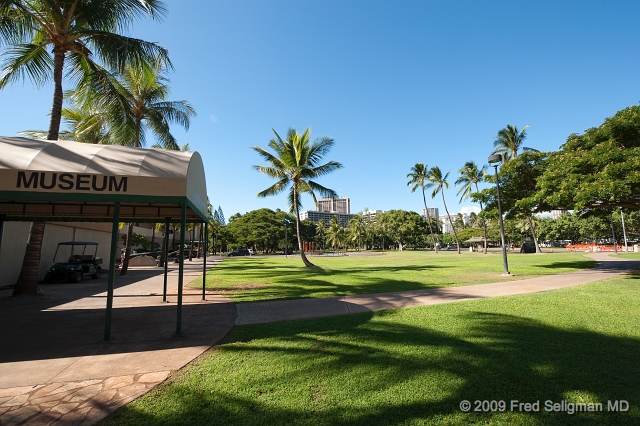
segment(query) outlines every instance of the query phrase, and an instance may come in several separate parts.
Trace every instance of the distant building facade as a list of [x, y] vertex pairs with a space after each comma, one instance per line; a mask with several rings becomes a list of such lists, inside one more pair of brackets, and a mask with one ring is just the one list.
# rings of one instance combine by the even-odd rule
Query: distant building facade
[[566, 213], [566, 210], [552, 210], [551, 213], [554, 220], [557, 220], [562, 214]]
[[343, 226], [347, 226], [348, 222], [355, 216], [351, 214], [346, 214], [334, 212], [316, 211], [311, 210], [309, 211], [304, 211], [300, 213], [300, 219], [303, 220], [308, 219], [313, 222], [317, 222], [324, 219], [325, 226], [329, 226], [332, 217], [337, 217], [338, 222]]
[[[453, 234], [453, 229], [450, 223], [455, 224], [459, 217], [457, 213], [452, 215], [446, 215], [439, 217], [439, 219], [442, 225], [442, 232], [444, 233]], [[466, 213], [461, 213], [463, 223], [466, 225], [469, 223], [469, 215]], [[450, 217], [451, 222], [449, 220]]]
[[363, 211], [362, 216], [364, 220], [368, 222], [375, 221], [377, 215], [383, 213], [383, 211], [381, 210], [366, 210], [368, 211]]
[[345, 214], [350, 214], [350, 199], [346, 197], [342, 197], [338, 198], [325, 198], [317, 200], [318, 206], [318, 212], [331, 212]]
[[[439, 220], [439, 209], [437, 208], [428, 208], [429, 216], [430, 217], [434, 218], [437, 220]], [[422, 215], [426, 220], [427, 218], [427, 209], [422, 208]]]

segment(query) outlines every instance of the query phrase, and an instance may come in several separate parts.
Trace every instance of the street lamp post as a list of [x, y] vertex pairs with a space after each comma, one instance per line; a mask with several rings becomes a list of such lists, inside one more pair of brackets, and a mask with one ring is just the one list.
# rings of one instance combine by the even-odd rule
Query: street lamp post
[[502, 249], [503, 258], [504, 274], [502, 275], [511, 275], [508, 269], [507, 253], [502, 212], [501, 207], [500, 192], [498, 178], [498, 167], [502, 160], [502, 155], [495, 154], [488, 157], [489, 164], [493, 166], [495, 171], [496, 186], [497, 192], [497, 199], [499, 218], [499, 222], [501, 235]]

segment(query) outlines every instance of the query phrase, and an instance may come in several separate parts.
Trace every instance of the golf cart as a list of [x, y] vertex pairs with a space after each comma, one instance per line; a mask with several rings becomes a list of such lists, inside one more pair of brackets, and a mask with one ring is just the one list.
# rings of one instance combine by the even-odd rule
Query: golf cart
[[90, 275], [92, 279], [97, 279], [101, 276], [102, 270], [100, 266], [102, 263], [102, 259], [96, 257], [98, 244], [94, 242], [59, 242], [53, 260], [54, 264], [44, 278], [44, 282], [48, 284], [63, 280], [78, 283], [82, 281], [85, 275]]

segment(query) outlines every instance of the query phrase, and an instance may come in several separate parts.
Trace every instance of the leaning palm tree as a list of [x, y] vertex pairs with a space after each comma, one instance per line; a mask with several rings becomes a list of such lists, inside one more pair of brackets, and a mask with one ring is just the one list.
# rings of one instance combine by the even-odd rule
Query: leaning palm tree
[[[58, 140], [62, 115], [64, 75], [72, 81], [85, 80], [99, 74], [103, 66], [121, 71], [127, 63], [139, 64], [159, 57], [166, 65], [170, 66], [167, 50], [156, 44], [118, 34], [130, 28], [136, 18], [147, 15], [153, 19], [161, 17], [167, 10], [162, 0], [82, 0], [62, 1], [0, 0], [0, 47], [9, 46], [2, 55], [0, 63], [0, 88], [28, 77], [39, 87], [53, 79], [54, 91], [47, 140]], [[37, 294], [37, 275], [45, 226], [44, 222], [33, 222], [31, 226], [22, 268], [13, 294]]]
[[417, 188], [421, 188], [425, 210], [435, 252], [438, 253], [437, 245], [432, 226], [431, 222], [431, 218], [429, 210], [427, 206], [425, 193], [427, 170], [427, 166], [421, 163], [416, 163], [411, 169], [411, 173], [407, 174], [407, 178], [410, 178], [409, 182], [407, 182], [407, 186], [414, 185], [411, 189], [412, 194]]
[[520, 131], [518, 131], [517, 126], [508, 125], [499, 131], [494, 142], [494, 147], [495, 149], [494, 154], [501, 154], [504, 162], [506, 162], [513, 158], [517, 157], [518, 151], [521, 149], [525, 151], [534, 151], [538, 152], [538, 150], [531, 148], [521, 146], [526, 137], [526, 131], [529, 125], [527, 125]]
[[300, 230], [300, 221], [299, 210], [301, 206], [300, 194], [305, 193], [310, 194], [316, 203], [315, 191], [326, 197], [338, 197], [335, 191], [320, 185], [311, 179], [322, 176], [342, 167], [341, 163], [333, 161], [320, 165], [322, 159], [334, 145], [334, 139], [327, 137], [318, 138], [312, 143], [310, 139], [310, 128], [307, 128], [303, 134], [299, 134], [294, 128], [290, 128], [284, 141], [273, 128], [275, 138], [270, 139], [268, 146], [275, 152], [273, 154], [265, 149], [255, 146], [251, 147], [270, 165], [266, 166], [253, 166], [256, 170], [278, 180], [275, 184], [256, 195], [260, 198], [278, 194], [289, 188], [289, 205], [291, 213], [295, 214], [297, 238], [302, 260], [306, 267], [314, 266], [307, 258], [304, 252]]
[[460, 255], [460, 243], [457, 234], [447, 207], [444, 195], [444, 188], [449, 189], [449, 184], [447, 181], [450, 172], [443, 176], [442, 171], [436, 166], [430, 169], [426, 175], [427, 182], [428, 180], [427, 188], [434, 188], [432, 195], [433, 199], [440, 191], [442, 195], [443, 202], [447, 216], [455, 237], [457, 245], [457, 251]]
[[[461, 196], [460, 201], [461, 202], [469, 197], [473, 191], [475, 186], [475, 192], [479, 192], [478, 183], [485, 182], [486, 172], [486, 166], [484, 166], [479, 170], [478, 167], [473, 161], [469, 161], [459, 170], [460, 176], [455, 182], [455, 186], [462, 185], [457, 194]], [[487, 254], [487, 233], [486, 220], [482, 218], [484, 237], [484, 254]], [[480, 209], [483, 210], [482, 202], [480, 202]]]

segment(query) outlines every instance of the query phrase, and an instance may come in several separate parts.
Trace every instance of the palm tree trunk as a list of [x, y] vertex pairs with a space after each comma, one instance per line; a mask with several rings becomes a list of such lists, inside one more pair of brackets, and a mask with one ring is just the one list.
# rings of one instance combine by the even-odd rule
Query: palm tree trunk
[[[25, 255], [18, 280], [14, 289], [13, 296], [22, 295], [37, 295], [38, 289], [37, 275], [41, 258], [42, 240], [45, 228], [45, 222], [35, 222], [31, 224]], [[54, 93], [47, 140], [57, 140], [59, 132], [63, 99], [63, 93], [62, 82], [65, 56], [64, 51], [54, 50]]]
[[155, 251], [155, 231], [156, 225], [154, 222], [152, 225], [152, 233], [151, 246], [151, 250], [149, 251]]
[[[488, 246], [487, 239], [487, 233], [486, 220], [483, 216], [482, 220], [483, 224], [484, 240], [484, 248], [483, 253], [487, 255], [487, 244]], [[482, 202], [479, 202], [481, 210], [482, 213], [483, 211], [483, 207]], [[476, 188], [476, 192], [479, 192], [478, 184], [477, 183], [475, 184]]]
[[534, 242], [536, 249], [536, 253], [541, 253], [541, 250], [539, 246], [537, 238], [534, 224], [531, 215], [527, 216], [527, 217]]
[[125, 251], [125, 256], [122, 265], [121, 269], [120, 276], [125, 276], [127, 272], [132, 248], [133, 225], [133, 223], [129, 223], [127, 234], [126, 246]]
[[460, 248], [460, 244], [458, 238], [457, 233], [453, 224], [450, 217], [444, 196], [444, 192], [442, 189], [442, 194], [443, 202], [447, 216], [448, 219], [453, 230], [457, 245], [457, 254], [461, 254]]
[[47, 139], [50, 140], [57, 140], [58, 138], [61, 119], [61, 115], [63, 100], [63, 89], [62, 84], [65, 54], [64, 50], [54, 49], [53, 53], [54, 55], [54, 93], [48, 134]]
[[40, 263], [42, 242], [45, 228], [45, 222], [33, 222], [30, 227], [29, 236], [20, 274], [12, 295], [12, 296], [25, 295], [37, 295], [38, 291], [38, 284], [37, 275]]
[[422, 187], [423, 203], [424, 201], [425, 211], [426, 213], [429, 226], [430, 233], [431, 235], [434, 248], [436, 255], [438, 251], [436, 247], [436, 243], [435, 238], [432, 227], [429, 210], [426, 203], [426, 198], [424, 190], [424, 187]]
[[294, 182], [294, 188], [293, 186], [294, 195], [293, 193], [296, 225], [296, 229], [299, 248], [302, 260], [306, 267], [314, 267], [315, 265], [310, 262], [307, 258], [304, 252], [303, 247], [301, 236], [300, 225], [298, 199], [297, 183]]

